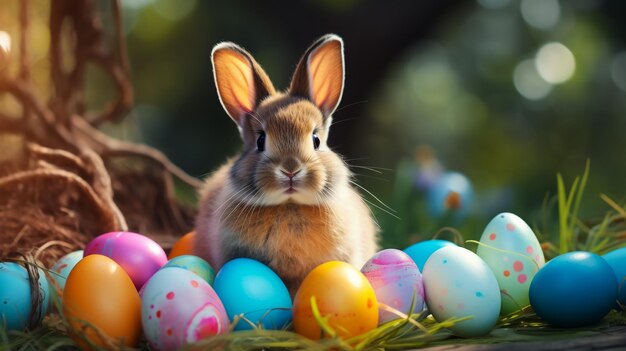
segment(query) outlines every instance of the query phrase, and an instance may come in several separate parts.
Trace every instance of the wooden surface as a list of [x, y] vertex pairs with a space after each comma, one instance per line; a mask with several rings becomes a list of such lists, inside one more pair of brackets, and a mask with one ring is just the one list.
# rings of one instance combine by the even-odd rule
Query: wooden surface
[[[597, 331], [563, 330], [553, 330], [549, 332], [531, 332], [527, 333], [505, 329], [494, 331], [489, 338], [479, 339], [458, 339], [458, 343], [442, 345], [424, 348], [419, 350], [438, 351], [509, 351], [536, 350], [540, 351], [555, 350], [573, 350], [577, 351], [588, 350], [614, 351], [621, 350], [626, 350], [626, 326], [613, 326]], [[498, 340], [507, 340], [507, 342], [498, 342]]]

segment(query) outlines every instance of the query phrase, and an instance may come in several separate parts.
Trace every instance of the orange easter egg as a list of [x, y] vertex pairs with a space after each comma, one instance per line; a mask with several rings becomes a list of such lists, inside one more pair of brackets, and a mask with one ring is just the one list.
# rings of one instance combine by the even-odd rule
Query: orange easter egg
[[345, 339], [363, 334], [375, 328], [378, 323], [378, 305], [374, 290], [369, 282], [360, 271], [348, 263], [337, 261], [330, 261], [317, 267], [307, 275], [296, 294], [293, 307], [293, 320], [295, 329], [297, 333], [314, 340], [325, 337], [313, 314], [311, 304], [311, 297], [315, 298], [321, 317], [327, 317], [329, 325], [341, 337]]
[[79, 261], [69, 275], [67, 279], [63, 294], [63, 308], [64, 314], [71, 327], [70, 336], [84, 350], [90, 350], [99, 347], [110, 349], [120, 348], [120, 346], [135, 347], [139, 340], [141, 333], [141, 301], [133, 282], [125, 271], [114, 260], [102, 255], [94, 254], [86, 257]]
[[193, 247], [193, 243], [195, 239], [195, 231], [193, 231], [188, 233], [183, 236], [175, 243], [170, 252], [167, 259], [171, 259], [178, 256], [187, 255], [194, 255]]

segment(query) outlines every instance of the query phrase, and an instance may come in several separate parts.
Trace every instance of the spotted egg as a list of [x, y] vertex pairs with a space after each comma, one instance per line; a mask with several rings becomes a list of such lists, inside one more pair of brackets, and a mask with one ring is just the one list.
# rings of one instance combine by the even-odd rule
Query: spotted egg
[[479, 257], [467, 249], [456, 246], [448, 246], [438, 250], [431, 255], [424, 267], [423, 276], [427, 306], [436, 320], [441, 322], [454, 317], [460, 318], [467, 317], [471, 318], [454, 324], [450, 329], [458, 336], [469, 337], [485, 335], [491, 331], [497, 322], [500, 311], [501, 299], [497, 281], [488, 265]]
[[494, 217], [486, 227], [480, 239], [480, 244], [476, 252], [490, 267], [497, 279], [502, 295], [502, 305], [501, 312], [504, 316], [529, 305], [529, 287], [534, 276], [545, 263], [545, 259], [540, 245], [534, 233], [524, 220], [512, 213], [501, 213]]
[[[394, 249], [386, 249], [375, 254], [371, 259], [366, 262], [361, 271], [373, 287], [378, 302], [386, 305], [404, 314], [420, 313], [422, 311], [424, 302], [424, 291], [421, 274], [416, 264], [407, 254], [402, 251]], [[379, 307], [379, 325], [395, 319], [402, 318], [398, 314]], [[410, 310], [413, 303], [413, 311]]]
[[74, 267], [83, 257], [83, 250], [78, 250], [67, 254], [60, 259], [53, 265], [49, 274], [50, 278], [49, 282], [54, 291], [58, 293], [59, 298], [62, 298], [62, 291], [64, 290], [66, 281], [69, 274]]
[[141, 318], [144, 333], [153, 350], [177, 350], [207, 337], [227, 332], [229, 327], [229, 321], [223, 304], [213, 289], [203, 278], [188, 270], [177, 267], [168, 267], [158, 271], [148, 281], [143, 289], [141, 308]]

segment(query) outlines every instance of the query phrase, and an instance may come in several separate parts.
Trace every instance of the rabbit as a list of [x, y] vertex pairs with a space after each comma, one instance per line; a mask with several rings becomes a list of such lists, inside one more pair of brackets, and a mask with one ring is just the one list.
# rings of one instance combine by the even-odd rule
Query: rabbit
[[236, 124], [244, 144], [242, 152], [229, 160], [207, 179], [199, 192], [199, 211], [196, 219], [195, 254], [205, 259], [217, 270], [230, 259], [242, 257], [255, 259], [269, 266], [283, 281], [292, 295], [309, 272], [318, 265], [331, 260], [345, 261], [359, 269], [378, 249], [378, 227], [368, 206], [350, 183], [352, 175], [343, 159], [326, 146], [333, 113], [341, 99], [344, 83], [343, 41], [338, 35], [328, 34], [315, 41], [304, 54], [296, 68], [289, 89], [285, 92], [277, 92], [265, 72], [249, 53], [234, 43], [224, 42], [217, 44], [212, 51], [213, 72], [220, 102], [227, 113]]

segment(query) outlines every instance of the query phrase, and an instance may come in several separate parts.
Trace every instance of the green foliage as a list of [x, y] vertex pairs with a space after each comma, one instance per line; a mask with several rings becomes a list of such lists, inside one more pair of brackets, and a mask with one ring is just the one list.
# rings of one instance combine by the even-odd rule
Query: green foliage
[[[588, 159], [582, 178], [576, 177], [568, 194], [565, 189], [564, 182], [561, 173], [557, 173], [558, 200], [559, 208], [560, 240], [560, 253], [562, 254], [570, 251], [570, 249], [576, 247], [576, 243], [575, 230], [578, 218], [578, 212], [588, 177], [590, 164]], [[574, 200], [573, 207], [571, 206]]]
[[[579, 214], [590, 170], [590, 163], [588, 160], [582, 176], [576, 177], [568, 191], [561, 173], [557, 174], [557, 186], [558, 228], [556, 240], [544, 242], [544, 251], [547, 257], [553, 257], [557, 255], [573, 251], [588, 251], [601, 255], [622, 247], [626, 247], [626, 210], [606, 194], [601, 194], [600, 198], [611, 208], [600, 220], [582, 220]], [[541, 235], [550, 237], [548, 228], [551, 210], [550, 201], [546, 200], [543, 205], [542, 216], [543, 229], [537, 230]], [[558, 246], [552, 242], [558, 242]]]

